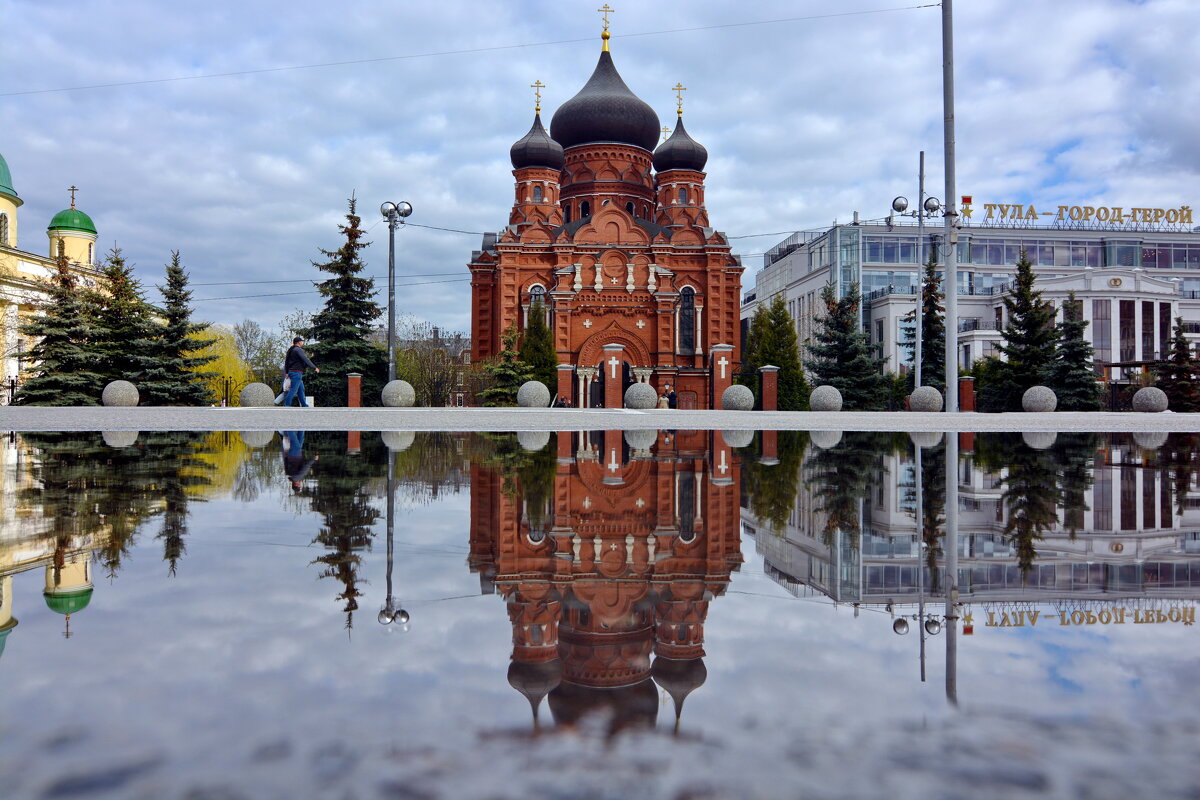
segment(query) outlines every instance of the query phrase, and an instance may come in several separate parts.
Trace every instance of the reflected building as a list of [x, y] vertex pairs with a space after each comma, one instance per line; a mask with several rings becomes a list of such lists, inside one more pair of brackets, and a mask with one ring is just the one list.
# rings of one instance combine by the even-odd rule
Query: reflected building
[[656, 724], [660, 687], [673, 698], [677, 724], [686, 696], [705, 682], [704, 625], [710, 601], [723, 593], [741, 560], [738, 519], [739, 468], [719, 432], [608, 431], [604, 432], [560, 432], [542, 451], [542, 467], [516, 470], [516, 480], [507, 483], [504, 471], [484, 466], [472, 466], [470, 567], [479, 574], [483, 593], [497, 593], [506, 601], [513, 632], [513, 651], [508, 677], [511, 685], [529, 699], [536, 729], [541, 702], [546, 698], [556, 725], [571, 725], [592, 712], [607, 712], [611, 731]]

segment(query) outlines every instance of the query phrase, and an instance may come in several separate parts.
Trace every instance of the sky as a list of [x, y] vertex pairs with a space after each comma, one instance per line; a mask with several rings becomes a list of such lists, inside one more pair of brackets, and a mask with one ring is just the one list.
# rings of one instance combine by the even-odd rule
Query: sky
[[[385, 303], [389, 235], [378, 209], [381, 202], [407, 200], [415, 210], [396, 238], [397, 314], [470, 333], [469, 259], [484, 233], [505, 226], [514, 193], [508, 147], [527, 132], [533, 116], [533, 81], [543, 81], [543, 120], [584, 85], [600, 54], [600, 3], [575, 0], [305, 3], [270, 0], [167, 4], [145, 0], [83, 0], [69, 4], [0, 0], [5, 40], [0, 56], [0, 147], [20, 198], [20, 248], [45, 253], [44, 225], [70, 202], [67, 186], [79, 186], [77, 203], [98, 225], [100, 252], [119, 245], [154, 302], [171, 250], [179, 250], [191, 277], [197, 318], [227, 325], [253, 318], [272, 330], [286, 313], [320, 308], [313, 260], [338, 246], [348, 198], [354, 196], [371, 244], [362, 255]], [[752, 288], [762, 253], [794, 231], [822, 229], [839, 219], [884, 217], [895, 195], [916, 196], [918, 152], [926, 151], [928, 192], [944, 196], [941, 11], [920, 0], [762, 0], [753, 3], [667, 0], [619, 4], [611, 17], [613, 60], [631, 90], [654, 107], [664, 125], [674, 125], [675, 83], [683, 83], [686, 128], [709, 152], [706, 201], [712, 225], [727, 234], [746, 267], [742, 287]], [[959, 0], [954, 9], [956, 193], [983, 202], [1174, 208], [1194, 204], [1200, 169], [1200, 51], [1194, 45], [1200, 10], [1195, 0]]]

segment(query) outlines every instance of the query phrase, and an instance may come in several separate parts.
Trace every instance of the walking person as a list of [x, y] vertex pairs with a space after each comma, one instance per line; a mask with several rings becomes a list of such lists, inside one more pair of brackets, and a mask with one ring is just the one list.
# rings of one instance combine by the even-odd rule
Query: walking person
[[292, 345], [287, 352], [284, 364], [284, 372], [290, 381], [290, 385], [285, 395], [283, 402], [283, 407], [291, 407], [293, 398], [299, 397], [300, 407], [307, 407], [307, 400], [304, 389], [303, 378], [306, 368], [310, 368], [319, 374], [320, 370], [316, 367], [303, 350], [303, 337], [295, 336]]

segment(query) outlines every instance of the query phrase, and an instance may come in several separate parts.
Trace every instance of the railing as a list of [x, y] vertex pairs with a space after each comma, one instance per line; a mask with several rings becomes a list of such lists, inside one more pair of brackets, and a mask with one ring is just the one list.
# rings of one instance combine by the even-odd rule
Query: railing
[[961, 332], [980, 331], [992, 331], [999, 330], [994, 319], [984, 319], [968, 318], [959, 320], [958, 330]]
[[864, 302], [869, 302], [879, 298], [895, 294], [911, 296], [915, 296], [915, 292], [913, 288], [908, 286], [890, 286], [875, 290], [864, 296]]

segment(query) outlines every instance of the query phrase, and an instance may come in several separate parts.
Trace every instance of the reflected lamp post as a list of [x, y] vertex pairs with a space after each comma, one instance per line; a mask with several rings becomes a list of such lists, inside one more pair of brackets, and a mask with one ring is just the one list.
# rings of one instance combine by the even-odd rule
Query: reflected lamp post
[[395, 233], [398, 226], [404, 224], [402, 219], [409, 216], [413, 210], [411, 204], [405, 201], [397, 203], [386, 201], [380, 207], [381, 214], [388, 220], [389, 235], [388, 282], [388, 329], [387, 340], [388, 362], [388, 382], [395, 380]]
[[386, 530], [387, 557], [386, 576], [386, 602], [377, 615], [379, 624], [386, 625], [397, 622], [402, 630], [407, 631], [410, 615], [405, 609], [399, 607], [393, 593], [394, 524], [395, 510], [395, 483], [393, 455], [389, 450], [389, 457], [387, 483], [387, 507]]
[[922, 375], [923, 304], [924, 295], [923, 271], [925, 260], [925, 219], [936, 216], [941, 209], [941, 202], [935, 197], [925, 195], [925, 153], [921, 150], [919, 158], [919, 172], [918, 179], [919, 187], [917, 208], [908, 212], [908, 199], [901, 195], [892, 200], [892, 210], [898, 214], [915, 217], [918, 228], [918, 261], [914, 339], [914, 390], [921, 387]]

